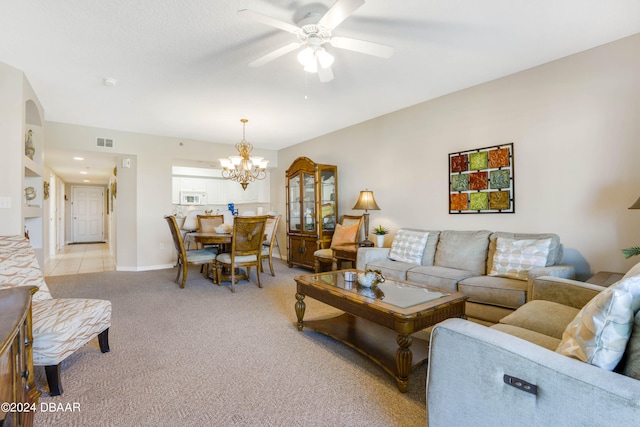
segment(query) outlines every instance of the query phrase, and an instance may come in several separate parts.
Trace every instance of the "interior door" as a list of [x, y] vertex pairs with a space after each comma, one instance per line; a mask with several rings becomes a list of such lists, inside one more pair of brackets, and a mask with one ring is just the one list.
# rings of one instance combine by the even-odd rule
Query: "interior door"
[[72, 218], [73, 242], [78, 243], [104, 241], [104, 188], [100, 187], [78, 186], [72, 187]]

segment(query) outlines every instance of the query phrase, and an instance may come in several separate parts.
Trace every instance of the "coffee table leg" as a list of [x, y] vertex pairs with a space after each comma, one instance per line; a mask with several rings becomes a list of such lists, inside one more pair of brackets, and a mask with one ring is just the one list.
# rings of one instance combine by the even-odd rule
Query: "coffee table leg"
[[297, 322], [297, 327], [299, 331], [303, 331], [303, 319], [306, 307], [306, 305], [304, 302], [305, 295], [298, 293], [296, 293], [296, 297], [295, 295], [297, 301], [295, 305], [295, 310], [297, 317], [298, 321]]
[[409, 335], [401, 335], [403, 334], [397, 336], [397, 343], [399, 346], [396, 353], [396, 361], [398, 376], [397, 381], [398, 387], [401, 392], [406, 393], [408, 389], [409, 375], [411, 370], [412, 360], [412, 352], [410, 348], [412, 341], [412, 337]]

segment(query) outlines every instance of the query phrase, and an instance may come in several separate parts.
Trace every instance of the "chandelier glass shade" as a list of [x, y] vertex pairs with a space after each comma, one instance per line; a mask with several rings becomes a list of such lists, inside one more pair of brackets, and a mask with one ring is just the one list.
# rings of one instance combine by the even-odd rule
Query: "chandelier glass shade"
[[250, 154], [253, 149], [253, 145], [245, 140], [245, 126], [248, 121], [247, 119], [241, 119], [243, 126], [243, 136], [241, 141], [235, 145], [239, 154], [225, 158], [219, 159], [222, 169], [222, 174], [223, 178], [238, 182], [245, 191], [250, 182], [266, 178], [266, 168], [269, 162], [262, 157], [250, 156]]

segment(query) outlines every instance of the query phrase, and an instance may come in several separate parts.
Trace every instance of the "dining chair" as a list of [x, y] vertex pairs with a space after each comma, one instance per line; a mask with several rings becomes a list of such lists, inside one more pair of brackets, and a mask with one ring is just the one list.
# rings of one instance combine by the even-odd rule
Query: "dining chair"
[[247, 268], [246, 280], [250, 280], [250, 276], [251, 266], [255, 266], [258, 285], [261, 288], [260, 275], [260, 268], [262, 245], [264, 239], [265, 227], [267, 216], [261, 216], [243, 217], [237, 216], [234, 221], [232, 236], [231, 252], [219, 254], [216, 258], [216, 269], [219, 285], [224, 280], [230, 280], [223, 276], [223, 268], [230, 269], [231, 291], [235, 293], [236, 273], [236, 268], [243, 267]]
[[265, 239], [262, 244], [261, 256], [260, 263], [260, 268], [262, 272], [264, 272], [263, 265], [263, 259], [268, 259], [271, 275], [275, 276], [273, 267], [272, 256], [274, 247], [277, 240], [276, 233], [277, 235], [277, 229], [281, 215], [275, 216], [270, 216], [268, 215], [266, 220], [265, 229]]
[[[215, 232], [215, 228], [223, 224], [224, 222], [224, 215], [197, 215], [197, 232], [211, 233]], [[218, 253], [221, 252], [219, 245], [205, 245], [198, 243], [198, 249], [207, 249], [214, 250]]]
[[[337, 224], [329, 247], [321, 248], [314, 252], [315, 262], [314, 269], [316, 273], [324, 271], [325, 266], [329, 266], [329, 270], [333, 270], [337, 265], [343, 261], [351, 261], [354, 266], [357, 258], [358, 243], [361, 239], [363, 219], [363, 215], [343, 215], [339, 224]], [[336, 258], [336, 250], [339, 254], [339, 258]], [[327, 243], [319, 243], [325, 245]]]
[[189, 265], [207, 265], [207, 274], [210, 265], [215, 263], [217, 254], [210, 250], [205, 249], [195, 250], [186, 250], [185, 248], [183, 239], [174, 216], [164, 216], [169, 226], [177, 253], [178, 260], [176, 265], [178, 269], [177, 275], [175, 280], [177, 284], [182, 272], [182, 281], [180, 287], [184, 288], [186, 283]]

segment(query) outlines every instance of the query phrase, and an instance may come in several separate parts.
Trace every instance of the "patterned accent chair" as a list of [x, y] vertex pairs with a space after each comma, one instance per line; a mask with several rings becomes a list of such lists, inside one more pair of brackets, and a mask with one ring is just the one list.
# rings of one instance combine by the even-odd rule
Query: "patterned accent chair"
[[52, 298], [36, 259], [35, 253], [28, 240], [21, 236], [0, 236], [0, 288], [8, 288], [20, 286], [35, 286], [39, 288], [32, 297], [33, 366], [44, 366], [50, 395], [57, 396], [63, 393], [60, 378], [60, 365], [62, 361], [97, 336], [101, 352], [105, 353], [109, 351], [108, 332], [111, 322], [111, 301], [77, 298]]

